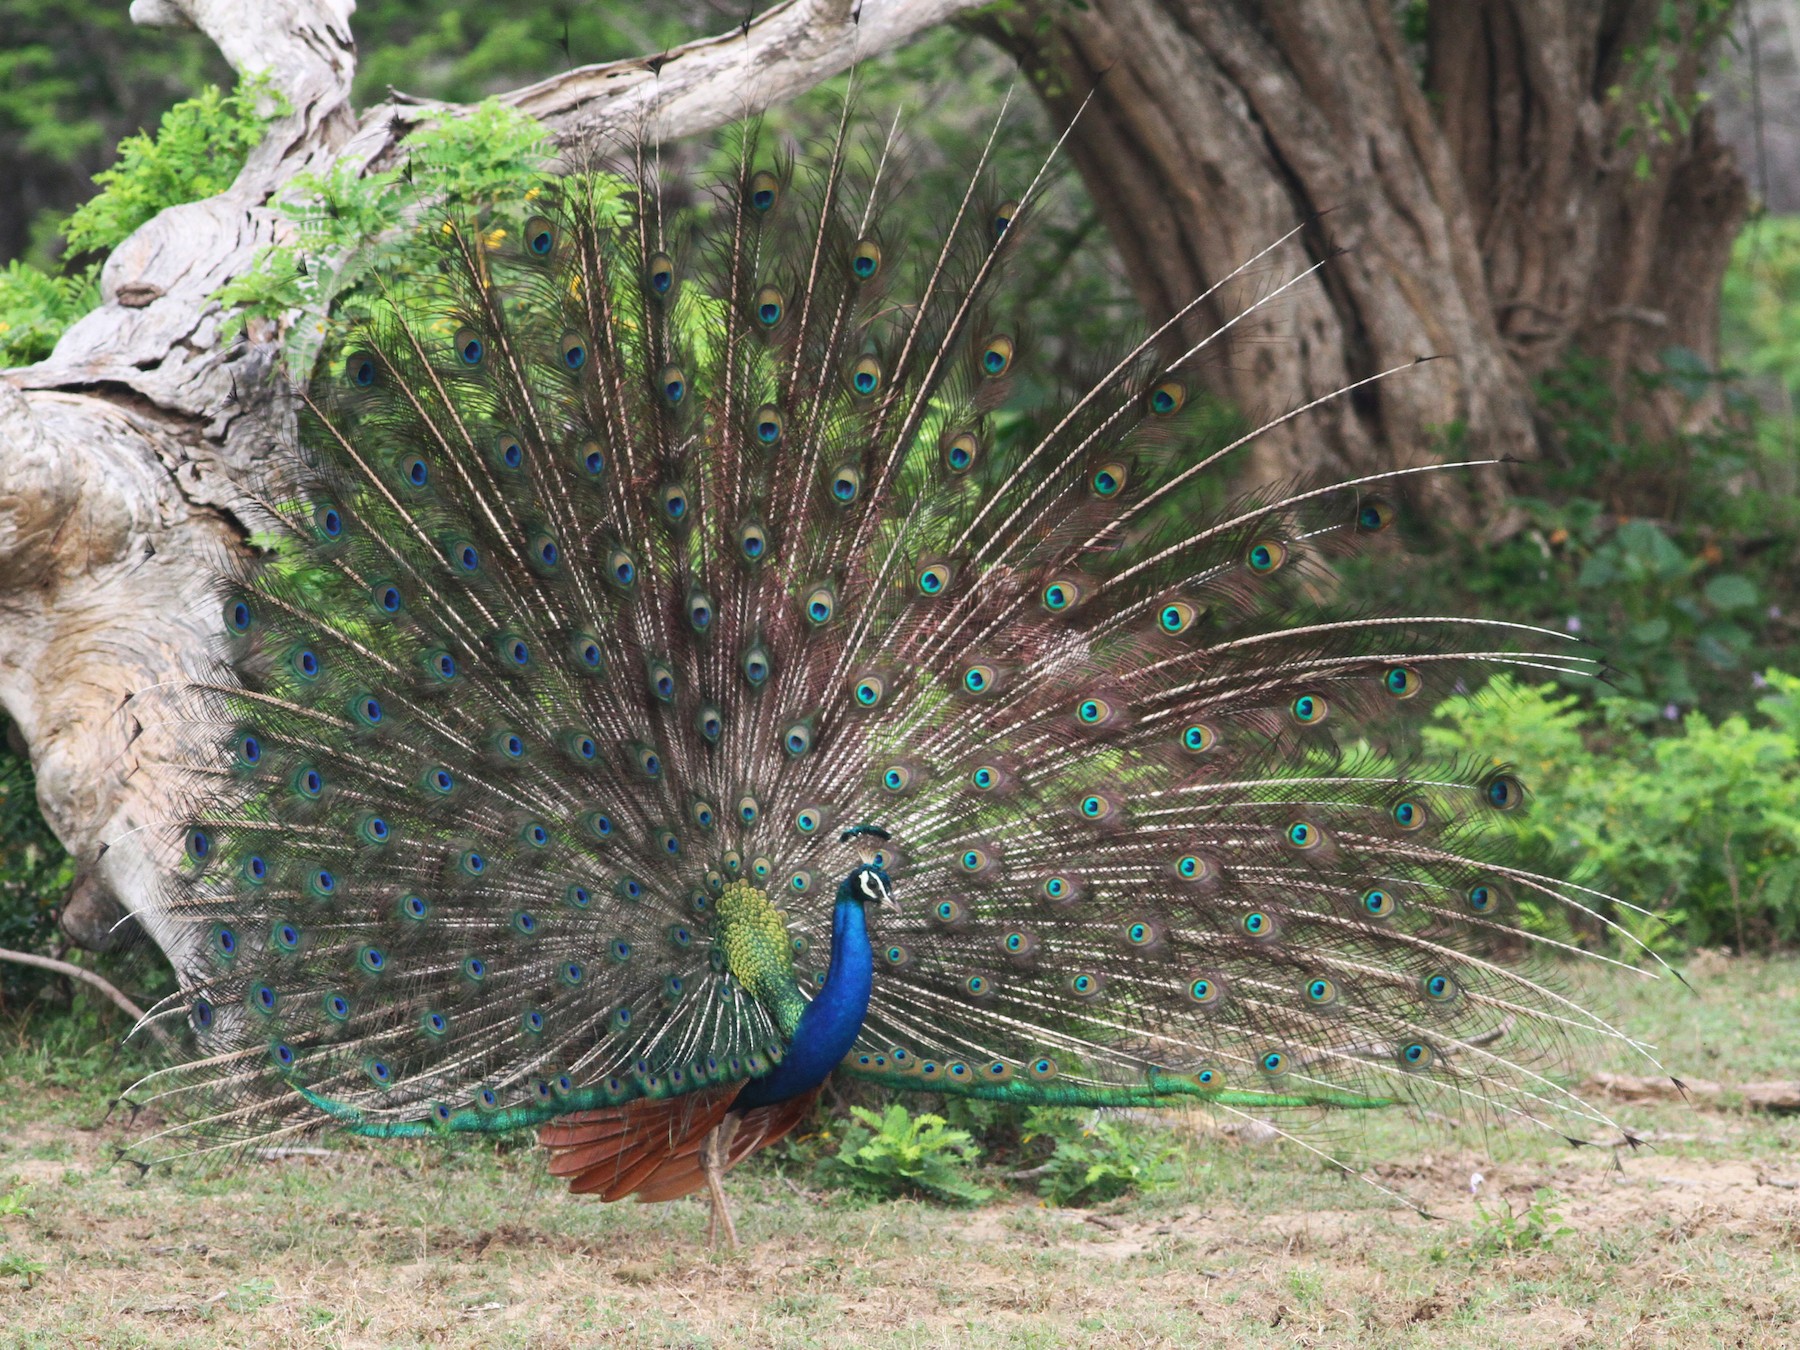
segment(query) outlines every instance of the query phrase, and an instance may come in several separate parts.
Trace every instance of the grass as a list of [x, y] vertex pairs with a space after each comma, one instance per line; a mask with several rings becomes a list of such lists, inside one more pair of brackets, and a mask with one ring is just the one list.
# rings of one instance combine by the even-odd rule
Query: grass
[[[889, 1346], [1484, 1346], [1791, 1345], [1800, 1335], [1800, 1121], [1721, 1109], [1615, 1104], [1615, 1115], [1653, 1141], [1636, 1154], [1378, 1118], [1358, 1143], [1376, 1175], [1420, 1198], [1437, 1218], [1425, 1219], [1289, 1150], [1236, 1143], [1193, 1120], [1178, 1122], [1184, 1180], [1174, 1189], [1089, 1210], [1055, 1210], [1016, 1190], [973, 1212], [815, 1191], [774, 1160], [740, 1170], [730, 1183], [745, 1250], [717, 1257], [702, 1248], [707, 1212], [701, 1203], [602, 1205], [566, 1196], [528, 1144], [390, 1147], [327, 1139], [334, 1156], [137, 1174], [107, 1163], [130, 1129], [105, 1117], [108, 1096], [131, 1070], [107, 1044], [13, 1025], [0, 1042], [0, 1085], [8, 1103], [0, 1146], [0, 1346]], [[1699, 962], [1692, 993], [1668, 981], [1619, 994], [1617, 1021], [1662, 1047], [1671, 1070], [1728, 1084], [1800, 1075], [1800, 959]], [[1597, 1067], [1642, 1072], [1624, 1058]]]

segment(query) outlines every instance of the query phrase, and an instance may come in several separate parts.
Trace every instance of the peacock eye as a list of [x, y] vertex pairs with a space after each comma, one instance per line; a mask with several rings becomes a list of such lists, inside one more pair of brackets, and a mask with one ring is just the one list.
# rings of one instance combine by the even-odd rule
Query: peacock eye
[[454, 338], [454, 349], [461, 364], [470, 368], [480, 367], [485, 356], [485, 346], [480, 336], [472, 329], [466, 327], [458, 330]]
[[857, 280], [865, 282], [875, 277], [881, 267], [882, 255], [880, 247], [873, 239], [864, 238], [858, 240], [853, 248], [850, 258], [850, 270]]
[[371, 388], [378, 383], [380, 373], [376, 355], [371, 352], [360, 350], [349, 353], [345, 361], [345, 378], [355, 387], [365, 389]]
[[781, 289], [771, 286], [765, 286], [756, 293], [752, 305], [752, 318], [765, 331], [774, 329], [779, 325], [785, 313], [785, 298]]
[[767, 554], [768, 548], [768, 538], [765, 530], [760, 522], [750, 521], [739, 526], [737, 534], [738, 547], [741, 554], [746, 560], [754, 563], [762, 561]]
[[1020, 209], [1020, 203], [1015, 200], [1007, 200], [996, 207], [990, 219], [990, 232], [996, 243], [1002, 238], [1016, 217]]
[[684, 483], [671, 483], [663, 486], [660, 490], [657, 498], [659, 510], [670, 523], [678, 525], [685, 524], [688, 518], [691, 504], [691, 493]]
[[636, 558], [624, 548], [615, 548], [609, 553], [605, 566], [607, 578], [617, 589], [626, 590], [634, 586], [638, 575]]
[[1488, 882], [1479, 882], [1468, 888], [1464, 897], [1469, 909], [1478, 914], [1489, 914], [1498, 908], [1503, 897], [1498, 887]]
[[1214, 748], [1218, 742], [1218, 735], [1215, 729], [1208, 724], [1202, 723], [1194, 723], [1185, 727], [1181, 734], [1181, 742], [1183, 750], [1191, 754], [1202, 754]]
[[1299, 851], [1314, 851], [1323, 845], [1326, 837], [1324, 831], [1317, 825], [1307, 821], [1295, 821], [1284, 832], [1283, 839], [1288, 846]]
[[680, 405], [687, 395], [688, 387], [684, 372], [679, 366], [670, 365], [663, 368], [658, 377], [658, 388], [663, 399], [672, 408]]
[[1106, 699], [1095, 696], [1078, 699], [1075, 710], [1077, 720], [1081, 725], [1091, 727], [1102, 725], [1111, 719], [1113, 712], [1112, 706]]
[[1359, 906], [1363, 912], [1371, 918], [1382, 919], [1388, 918], [1396, 911], [1397, 903], [1392, 893], [1382, 888], [1377, 887], [1364, 891], [1359, 899]]
[[1280, 569], [1288, 558], [1288, 546], [1277, 540], [1266, 539], [1253, 542], [1245, 554], [1245, 562], [1252, 572], [1262, 575], [1270, 574]]
[[1215, 876], [1215, 865], [1202, 853], [1184, 853], [1177, 858], [1174, 864], [1174, 870], [1178, 878], [1187, 883], [1204, 883]]
[[1065, 613], [1078, 605], [1084, 597], [1084, 589], [1079, 582], [1071, 578], [1060, 577], [1052, 580], [1044, 586], [1040, 596], [1043, 607], [1053, 614]]
[[772, 659], [767, 647], [759, 641], [751, 645], [744, 653], [741, 659], [741, 668], [746, 680], [752, 687], [759, 688], [769, 679], [772, 669]]
[[1208, 1007], [1215, 1006], [1224, 999], [1224, 986], [1218, 978], [1210, 975], [1202, 975], [1192, 979], [1187, 986], [1186, 991], [1187, 997], [1194, 1003]]
[[1482, 796], [1487, 805], [1499, 811], [1514, 811], [1523, 805], [1526, 795], [1524, 786], [1519, 779], [1509, 774], [1499, 774], [1487, 779], [1482, 788]]
[[1324, 723], [1329, 717], [1330, 705], [1322, 695], [1308, 693], [1295, 697], [1289, 706], [1289, 717], [1296, 725], [1304, 727], [1314, 727]]
[[795, 759], [807, 753], [812, 744], [812, 732], [810, 726], [804, 722], [790, 724], [782, 733], [781, 738], [782, 745], [787, 754]]
[[689, 623], [696, 633], [704, 633], [711, 627], [716, 610], [712, 598], [704, 592], [695, 591], [691, 594], [688, 600], [687, 610]]
[[919, 594], [928, 598], [933, 598], [943, 594], [950, 584], [951, 574], [949, 567], [942, 563], [932, 563], [920, 568], [916, 578], [916, 588]]
[[1386, 693], [1397, 700], [1409, 699], [1417, 695], [1423, 687], [1423, 678], [1420, 672], [1414, 668], [1406, 666], [1393, 666], [1384, 671], [1382, 677], [1382, 687]]
[[952, 436], [944, 445], [943, 454], [944, 463], [951, 473], [959, 475], [968, 472], [979, 460], [983, 445], [973, 433], [965, 431]]
[[780, 411], [772, 405], [763, 405], [756, 413], [752, 423], [752, 429], [757, 441], [766, 447], [772, 447], [780, 440], [784, 430], [784, 420]]
[[1428, 809], [1423, 802], [1409, 799], [1396, 803], [1391, 812], [1392, 818], [1399, 829], [1408, 832], [1416, 831], [1424, 826], [1428, 819]]
[[1089, 486], [1094, 494], [1103, 499], [1109, 499], [1118, 495], [1125, 487], [1128, 481], [1128, 469], [1122, 462], [1114, 461], [1099, 465], [1089, 477]]
[[539, 257], [547, 257], [554, 251], [558, 237], [555, 225], [545, 217], [534, 216], [526, 221], [523, 237], [530, 252]]
[[1359, 503], [1356, 515], [1356, 526], [1359, 531], [1367, 533], [1379, 532], [1386, 529], [1392, 523], [1396, 513], [1394, 508], [1387, 500], [1380, 498], [1372, 498]]
[[997, 683], [997, 673], [994, 667], [985, 663], [976, 663], [965, 668], [961, 676], [961, 686], [969, 694], [980, 696], [991, 692]]
[[852, 465], [843, 465], [832, 471], [828, 480], [829, 490], [833, 501], [839, 505], [848, 505], [854, 502], [860, 494], [863, 480], [861, 471]]
[[1187, 397], [1185, 385], [1175, 380], [1165, 380], [1153, 387], [1148, 398], [1149, 409], [1152, 414], [1161, 417], [1169, 416], [1179, 411], [1185, 404]]
[[751, 210], [758, 215], [767, 216], [778, 204], [781, 194], [780, 180], [770, 171], [757, 171], [750, 179], [747, 187], [746, 200]]
[[708, 743], [716, 744], [722, 736], [723, 728], [723, 714], [719, 707], [710, 703], [705, 703], [696, 711], [695, 726], [700, 734]]
[[1158, 627], [1161, 632], [1174, 636], [1187, 632], [1197, 622], [1201, 612], [1199, 608], [1184, 600], [1176, 600], [1165, 603], [1158, 611]]
[[658, 252], [651, 255], [646, 264], [645, 271], [645, 281], [649, 290], [658, 297], [667, 297], [673, 289], [676, 275], [674, 262], [668, 254]]
[[853, 689], [853, 699], [860, 708], [875, 708], [881, 703], [886, 691], [885, 681], [879, 676], [871, 675], [858, 680]]
[[822, 585], [814, 588], [804, 596], [802, 604], [803, 613], [808, 622], [815, 627], [823, 626], [831, 620], [835, 607], [835, 596], [829, 586]]
[[884, 789], [893, 793], [902, 793], [911, 785], [913, 778], [912, 770], [907, 765], [891, 765], [883, 771], [881, 781]]
[[564, 334], [558, 343], [558, 352], [566, 370], [572, 373], [581, 371], [587, 363], [588, 351], [588, 344], [585, 338], [576, 332], [571, 331]]
[[997, 378], [1007, 373], [1011, 367], [1015, 353], [1015, 344], [1009, 336], [995, 335], [986, 342], [981, 351], [979, 361], [981, 373], [988, 378]]
[[866, 398], [874, 396], [881, 388], [883, 375], [881, 363], [878, 358], [872, 355], [865, 355], [857, 360], [851, 367], [848, 378], [850, 388], [856, 395]]

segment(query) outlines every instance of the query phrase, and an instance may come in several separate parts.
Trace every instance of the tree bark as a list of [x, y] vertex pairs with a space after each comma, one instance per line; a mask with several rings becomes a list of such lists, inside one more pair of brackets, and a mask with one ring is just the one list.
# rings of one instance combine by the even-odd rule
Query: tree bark
[[[273, 125], [227, 193], [164, 211], [115, 249], [102, 270], [103, 306], [70, 328], [47, 361], [0, 376], [0, 704], [26, 739], [46, 820], [79, 861], [82, 875], [62, 915], [67, 933], [101, 946], [128, 912], [168, 951], [185, 939], [161, 914], [156, 879], [178, 856], [170, 805], [184, 795], [171, 692], [207, 665], [218, 618], [209, 586], [222, 560], [245, 541], [237, 510], [271, 450], [292, 440], [279, 385], [282, 334], [272, 325], [253, 329], [241, 343], [222, 345], [216, 292], [285, 232], [268, 198], [294, 175], [352, 162], [368, 172], [394, 163], [411, 128], [462, 111], [440, 104], [382, 104], [358, 117], [348, 104], [355, 56], [348, 23], [352, 1], [132, 0], [135, 22], [199, 27], [240, 73], [264, 71], [292, 111]], [[703, 131], [804, 91], [847, 66], [971, 8], [977, 0], [788, 0], [731, 33], [649, 58], [575, 70], [512, 94], [510, 101], [541, 119], [565, 142], [642, 134], [667, 138]]]
[[[1067, 143], [1153, 320], [1161, 320], [1293, 224], [1307, 223], [1275, 270], [1283, 278], [1345, 249], [1270, 319], [1227, 335], [1208, 374], [1215, 391], [1256, 416], [1298, 405], [1419, 355], [1451, 358], [1392, 377], [1260, 440], [1251, 476], [1268, 482], [1308, 471], [1352, 475], [1401, 463], [1469, 456], [1535, 459], [1541, 451], [1531, 381], [1577, 347], [1603, 359], [1620, 387], [1674, 346], [1716, 362], [1719, 282], [1747, 200], [1743, 182], [1703, 108], [1660, 141], [1643, 125], [1645, 105], [1691, 113], [1707, 40], [1684, 4], [1681, 41], [1655, 31], [1662, 0], [1459, 0], [1429, 5], [1422, 45], [1407, 43], [1390, 0], [1034, 0], [974, 22], [1015, 54], [1057, 121], [1074, 127]], [[1430, 475], [1430, 517], [1453, 528], [1494, 533], [1509, 528], [1503, 476]], [[1633, 411], [1654, 435], [1717, 410], [1663, 394]], [[1194, 321], [1216, 327], [1253, 295], [1238, 287]]]

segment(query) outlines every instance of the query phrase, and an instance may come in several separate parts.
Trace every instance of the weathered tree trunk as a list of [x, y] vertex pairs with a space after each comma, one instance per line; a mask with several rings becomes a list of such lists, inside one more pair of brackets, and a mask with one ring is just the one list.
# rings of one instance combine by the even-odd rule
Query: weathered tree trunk
[[[102, 271], [103, 306], [72, 327], [46, 362], [0, 376], [0, 704], [27, 741], [46, 818], [83, 869], [63, 916], [65, 930], [86, 944], [101, 944], [128, 910], [166, 947], [180, 938], [159, 920], [155, 877], [175, 859], [167, 813], [181, 786], [169, 742], [179, 734], [158, 694], [205, 666], [218, 617], [208, 587], [222, 557], [244, 544], [235, 510], [272, 447], [292, 439], [277, 387], [282, 334], [266, 328], [222, 346], [215, 292], [287, 228], [267, 200], [296, 174], [351, 162], [366, 171], [391, 167], [413, 126], [461, 113], [443, 105], [382, 105], [358, 116], [348, 104], [354, 57], [347, 0], [246, 4], [239, 0], [133, 0], [131, 15], [139, 24], [198, 26], [240, 73], [266, 71], [292, 112], [274, 124], [227, 193], [165, 211], [115, 249]], [[695, 135], [810, 88], [835, 73], [973, 7], [977, 0], [787, 0], [731, 33], [645, 59], [574, 70], [515, 93], [509, 100], [545, 122], [561, 138]]]
[[[1289, 293], [1271, 320], [1247, 324], [1216, 346], [1211, 378], [1218, 392], [1253, 413], [1277, 412], [1421, 355], [1451, 358], [1388, 378], [1261, 440], [1256, 475], [1269, 480], [1319, 469], [1349, 475], [1407, 460], [1539, 454], [1530, 381], [1576, 346], [1604, 359], [1621, 382], [1675, 345], [1715, 360], [1719, 284], [1745, 205], [1744, 184], [1703, 109], [1661, 141], [1643, 123], [1643, 104], [1689, 112], [1710, 32], [1656, 32], [1661, 0], [1457, 0], [1430, 4], [1421, 44], [1402, 36], [1391, 0], [1035, 0], [976, 22], [1017, 56], [1057, 120], [1075, 123], [1068, 144], [1153, 319], [1163, 318], [1295, 223], [1309, 222], [1275, 270], [1283, 277], [1343, 247], [1315, 284]], [[1505, 529], [1503, 481], [1498, 474], [1431, 477], [1437, 518], [1462, 528]], [[1218, 324], [1251, 295], [1229, 288], [1195, 324]], [[1673, 398], [1636, 413], [1665, 430], [1690, 409]]]

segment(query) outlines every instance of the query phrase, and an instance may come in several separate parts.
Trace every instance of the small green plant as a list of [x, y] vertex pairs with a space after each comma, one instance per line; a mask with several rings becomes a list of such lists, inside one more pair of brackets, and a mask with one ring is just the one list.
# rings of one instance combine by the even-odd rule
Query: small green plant
[[971, 1180], [967, 1173], [981, 1153], [968, 1131], [952, 1128], [942, 1117], [931, 1114], [912, 1115], [903, 1105], [894, 1104], [882, 1115], [863, 1107], [850, 1108], [857, 1124], [846, 1127], [838, 1154], [825, 1160], [820, 1170], [829, 1179], [845, 1183], [854, 1190], [881, 1196], [923, 1194], [951, 1204], [972, 1205], [985, 1201], [993, 1192]]
[[1550, 1249], [1557, 1239], [1574, 1233], [1574, 1229], [1564, 1223], [1559, 1208], [1562, 1199], [1552, 1188], [1540, 1187], [1534, 1192], [1530, 1202], [1516, 1209], [1510, 1201], [1501, 1199], [1501, 1208], [1491, 1210], [1477, 1200], [1475, 1204], [1476, 1214], [1469, 1249], [1472, 1259]]
[[1055, 1145], [1051, 1158], [1037, 1172], [1037, 1192], [1055, 1206], [1099, 1204], [1129, 1193], [1163, 1189], [1180, 1180], [1181, 1149], [1165, 1140], [1154, 1140], [1115, 1121], [1087, 1113], [1041, 1108], [1028, 1113], [1021, 1141], [1048, 1140]]
[[30, 1259], [18, 1254], [0, 1257], [0, 1278], [20, 1278], [24, 1283], [24, 1287], [28, 1290], [34, 1287], [36, 1278], [46, 1268], [42, 1262]]
[[28, 1188], [22, 1184], [17, 1185], [0, 1197], [0, 1217], [17, 1216], [32, 1218], [36, 1211], [26, 1203], [28, 1196]]

